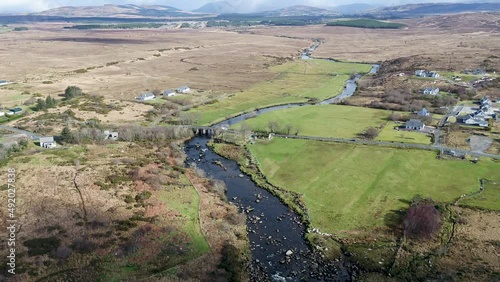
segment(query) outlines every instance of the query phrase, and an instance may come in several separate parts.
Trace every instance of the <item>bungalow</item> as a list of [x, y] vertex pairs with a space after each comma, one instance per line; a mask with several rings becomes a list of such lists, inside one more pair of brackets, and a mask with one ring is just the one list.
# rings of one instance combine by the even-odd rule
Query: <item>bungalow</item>
[[419, 131], [425, 128], [425, 124], [420, 120], [416, 119], [411, 119], [406, 122], [405, 128], [409, 130], [419, 130]]
[[488, 121], [482, 118], [475, 117], [471, 115], [469, 115], [465, 117], [463, 121], [466, 124], [471, 125], [475, 125], [483, 127], [488, 127]]
[[172, 90], [166, 90], [163, 92], [163, 96], [166, 97], [171, 97], [176, 95], [176, 92]]
[[0, 86], [11, 84], [7, 81], [5, 80], [0, 80]]
[[151, 92], [146, 92], [148, 93], [144, 93], [139, 96], [140, 97], [134, 97], [138, 100], [143, 101], [151, 100], [155, 98], [155, 95]]
[[425, 95], [431, 95], [435, 96], [439, 94], [439, 88], [429, 87], [422, 89], [422, 93]]
[[189, 86], [181, 86], [183, 87], [179, 87], [176, 91], [179, 93], [187, 93], [191, 91], [189, 90], [191, 90]]
[[40, 137], [39, 140], [40, 147], [45, 148], [55, 148], [56, 146], [56, 142], [54, 141], [54, 137]]
[[430, 115], [429, 111], [425, 108], [422, 108], [417, 114], [417, 115], [422, 116], [428, 116]]
[[475, 75], [485, 75], [486, 73], [487, 72], [483, 69], [478, 68], [473, 70], [472, 69], [472, 74]]
[[22, 108], [18, 107], [10, 109], [9, 108], [9, 112], [7, 112], [7, 115], [15, 115], [20, 114], [23, 110]]
[[415, 75], [419, 77], [426, 77], [437, 78], [441, 76], [436, 72], [429, 71], [423, 70], [417, 70], [416, 72], [415, 70]]
[[118, 132], [112, 132], [108, 130], [105, 130], [103, 133], [105, 141], [106, 140], [114, 140], [114, 141], [118, 140]]

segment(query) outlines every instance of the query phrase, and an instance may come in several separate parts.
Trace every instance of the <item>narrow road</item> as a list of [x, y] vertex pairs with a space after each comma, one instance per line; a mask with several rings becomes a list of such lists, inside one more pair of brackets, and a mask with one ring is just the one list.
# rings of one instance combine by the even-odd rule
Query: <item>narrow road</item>
[[38, 140], [40, 137], [41, 136], [34, 133], [27, 131], [12, 127], [1, 125], [0, 124], [0, 129], [2, 129], [18, 133], [27, 135], [30, 139], [34, 140]]

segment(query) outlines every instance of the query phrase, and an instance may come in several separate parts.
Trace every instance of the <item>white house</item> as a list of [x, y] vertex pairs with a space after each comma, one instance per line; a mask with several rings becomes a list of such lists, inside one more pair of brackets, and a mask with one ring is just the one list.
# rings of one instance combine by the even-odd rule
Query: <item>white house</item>
[[416, 119], [411, 119], [406, 122], [405, 128], [409, 130], [419, 130], [419, 131], [425, 128], [425, 124], [420, 120]]
[[465, 124], [481, 126], [482, 127], [488, 127], [488, 121], [482, 118], [472, 117], [474, 116], [469, 115], [463, 120]]
[[54, 141], [54, 137], [40, 137], [39, 139], [40, 147], [47, 148], [55, 148], [56, 146], [56, 142]]
[[166, 97], [171, 97], [176, 95], [176, 92], [172, 90], [168, 89], [170, 90], [166, 90], [163, 92], [163, 96]]
[[5, 116], [5, 112], [0, 111], [0, 116]]
[[191, 91], [189, 90], [191, 90], [189, 86], [181, 86], [183, 87], [179, 87], [176, 91], [179, 93], [187, 93]]
[[422, 93], [425, 95], [433, 95], [435, 96], [439, 94], [439, 88], [429, 87], [422, 89]]
[[7, 85], [11, 83], [5, 80], [0, 80], [0, 86]]
[[114, 140], [114, 141], [118, 140], [118, 132], [112, 132], [108, 130], [105, 130], [103, 133], [105, 141], [106, 140]]
[[151, 92], [146, 92], [148, 93], [144, 93], [139, 96], [140, 97], [135, 97], [137, 100], [144, 101], [155, 99], [157, 97]]

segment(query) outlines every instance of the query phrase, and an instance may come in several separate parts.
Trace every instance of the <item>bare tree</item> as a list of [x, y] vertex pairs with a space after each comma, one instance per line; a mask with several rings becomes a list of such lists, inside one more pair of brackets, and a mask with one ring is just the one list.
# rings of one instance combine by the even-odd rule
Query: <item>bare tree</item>
[[411, 238], [430, 238], [441, 229], [442, 223], [442, 218], [441, 214], [435, 207], [432, 203], [424, 202], [419, 203], [411, 206], [408, 210], [405, 216], [404, 221], [404, 230], [406, 235]]
[[269, 121], [268, 124], [268, 128], [270, 131], [270, 132], [274, 133], [278, 131], [280, 127], [278, 122], [274, 121]]
[[294, 125], [289, 124], [288, 123], [285, 127], [287, 135], [290, 135], [291, 130], [292, 132], [293, 126]]
[[389, 117], [390, 120], [395, 121], [399, 121], [403, 118], [402, 117], [401, 113], [395, 112], [393, 112]]
[[378, 135], [378, 131], [377, 129], [373, 127], [370, 127], [365, 130], [364, 134], [367, 138], [372, 139], [376, 138]]
[[293, 133], [297, 136], [300, 132], [300, 128], [298, 127], [295, 128], [295, 133]]

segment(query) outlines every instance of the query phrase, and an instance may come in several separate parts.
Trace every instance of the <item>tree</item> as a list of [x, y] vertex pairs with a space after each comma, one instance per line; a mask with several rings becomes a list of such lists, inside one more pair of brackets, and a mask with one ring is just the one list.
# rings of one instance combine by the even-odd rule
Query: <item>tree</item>
[[68, 86], [65, 91], [65, 95], [66, 99], [71, 99], [79, 96], [82, 95], [82, 91], [79, 87], [75, 86]]
[[54, 98], [53, 99], [50, 95], [46, 97], [45, 103], [47, 108], [51, 108], [54, 107], [56, 102]]
[[436, 233], [441, 229], [442, 223], [442, 218], [441, 214], [432, 203], [432, 201], [421, 201], [416, 204], [412, 205], [408, 210], [404, 218], [404, 231], [406, 235], [410, 238], [424, 239], [432, 237]]
[[64, 127], [61, 133], [61, 141], [66, 143], [70, 143], [74, 141], [74, 137], [68, 126]]
[[399, 121], [403, 118], [402, 117], [401, 113], [395, 112], [393, 112], [389, 117], [390, 120], [395, 121]]
[[46, 103], [43, 99], [38, 99], [37, 102], [35, 109], [35, 110], [39, 111], [44, 110], [47, 108]]
[[268, 127], [270, 131], [271, 132], [273, 133], [279, 131], [279, 126], [278, 122], [274, 121], [269, 121], [268, 123]]
[[294, 125], [289, 124], [288, 123], [285, 127], [287, 134], [288, 135], [290, 135], [291, 130], [292, 132], [293, 126]]
[[366, 129], [364, 133], [365, 136], [370, 139], [373, 139], [378, 136], [378, 131], [377, 129], [373, 127], [370, 127]]

